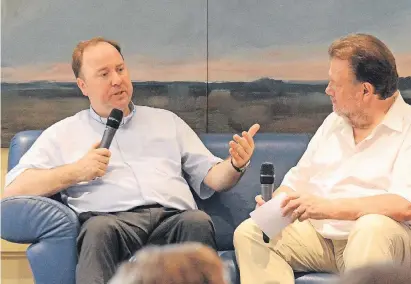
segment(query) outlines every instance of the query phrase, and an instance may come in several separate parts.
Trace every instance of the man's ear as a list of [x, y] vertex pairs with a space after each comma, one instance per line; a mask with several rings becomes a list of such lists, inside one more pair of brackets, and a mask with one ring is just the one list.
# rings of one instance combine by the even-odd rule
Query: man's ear
[[373, 85], [367, 82], [363, 82], [365, 83], [362, 83], [362, 99], [365, 101], [367, 101], [374, 98], [375, 93], [375, 89]]
[[87, 88], [87, 86], [84, 80], [79, 77], [76, 80], [77, 85], [80, 89], [83, 94], [83, 95], [88, 97]]
[[363, 94], [366, 95], [375, 95], [375, 89], [373, 85], [367, 82], [363, 83]]

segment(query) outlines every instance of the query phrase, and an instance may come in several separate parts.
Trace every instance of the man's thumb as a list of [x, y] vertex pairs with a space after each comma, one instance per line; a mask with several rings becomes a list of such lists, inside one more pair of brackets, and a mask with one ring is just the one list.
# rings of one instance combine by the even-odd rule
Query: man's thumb
[[100, 146], [101, 142], [99, 142], [101, 141], [97, 142], [92, 145], [90, 150], [98, 149]]

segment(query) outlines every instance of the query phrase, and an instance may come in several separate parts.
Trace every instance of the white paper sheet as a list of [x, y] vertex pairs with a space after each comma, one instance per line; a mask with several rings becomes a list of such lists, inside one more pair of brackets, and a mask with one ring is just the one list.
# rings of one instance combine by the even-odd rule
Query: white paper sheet
[[280, 205], [282, 201], [286, 196], [286, 193], [279, 193], [275, 197], [258, 208], [250, 213], [251, 218], [260, 228], [268, 237], [273, 238], [279, 234], [285, 227], [291, 223], [291, 217], [289, 216], [283, 217]]

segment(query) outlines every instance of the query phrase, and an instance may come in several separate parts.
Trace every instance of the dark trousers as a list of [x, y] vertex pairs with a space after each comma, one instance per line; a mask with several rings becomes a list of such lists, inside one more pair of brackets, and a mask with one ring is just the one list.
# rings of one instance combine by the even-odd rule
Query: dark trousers
[[216, 249], [214, 227], [210, 217], [201, 210], [191, 210], [185, 211], [157, 206], [143, 206], [124, 212], [107, 213], [93, 212], [82, 213], [79, 217], [82, 226], [77, 242], [79, 258], [76, 275], [76, 284], [99, 284], [107, 283], [114, 274], [119, 264], [127, 260], [138, 250], [146, 244], [162, 245], [192, 241], [202, 243]]

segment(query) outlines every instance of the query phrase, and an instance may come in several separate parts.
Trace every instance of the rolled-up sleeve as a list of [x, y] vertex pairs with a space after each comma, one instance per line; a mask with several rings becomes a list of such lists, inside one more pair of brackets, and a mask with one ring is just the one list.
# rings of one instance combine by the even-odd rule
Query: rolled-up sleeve
[[188, 184], [193, 188], [200, 198], [205, 199], [210, 197], [214, 192], [212, 189], [204, 185], [203, 181], [209, 170], [216, 164], [223, 161], [222, 159], [213, 155], [205, 146], [197, 135], [182, 119], [175, 115], [175, 120], [177, 132], [177, 138], [179, 143], [182, 159], [182, 167], [184, 172], [187, 176]]
[[56, 147], [52, 140], [53, 134], [53, 130], [49, 128], [43, 132], [30, 148], [21, 158], [18, 164], [12, 169], [7, 173], [5, 180], [5, 190], [7, 190], [7, 186], [11, 184], [18, 176], [28, 169], [48, 169], [52, 168], [56, 166], [56, 155], [55, 151]]

